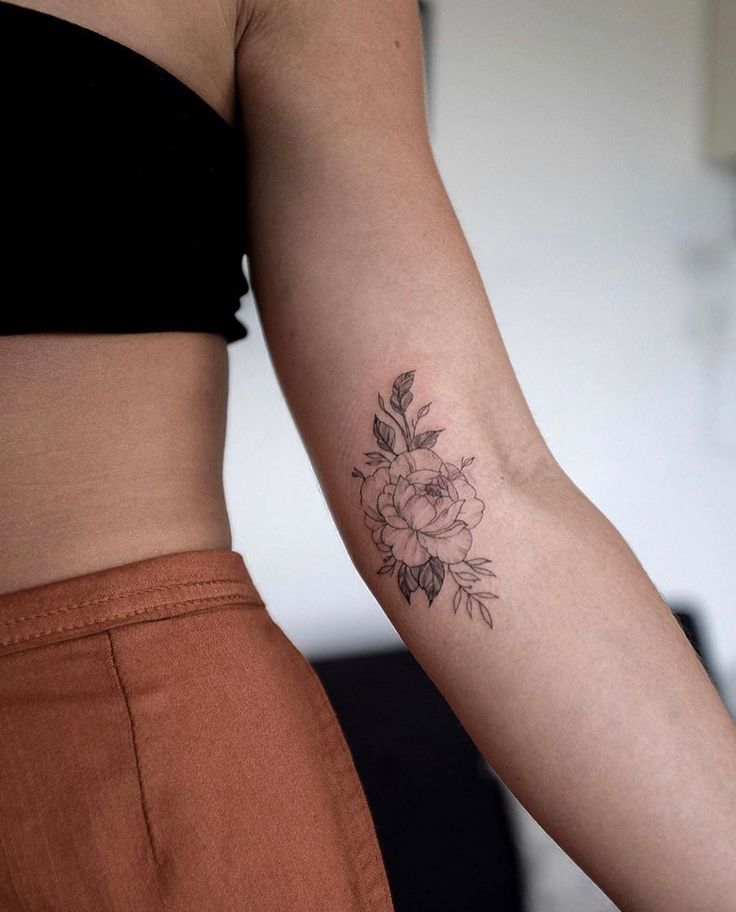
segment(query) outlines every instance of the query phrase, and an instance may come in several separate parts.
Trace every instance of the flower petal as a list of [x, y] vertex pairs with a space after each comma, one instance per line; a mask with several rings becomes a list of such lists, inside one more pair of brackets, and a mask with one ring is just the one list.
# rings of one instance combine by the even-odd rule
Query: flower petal
[[407, 528], [407, 522], [399, 515], [395, 505], [393, 497], [384, 491], [379, 495], [378, 502], [378, 509], [379, 517], [391, 525], [397, 528]]
[[439, 533], [448, 529], [455, 524], [458, 519], [458, 515], [463, 507], [463, 502], [459, 501], [453, 502], [443, 498], [443, 509], [439, 510], [433, 522], [424, 527], [422, 531], [431, 534]]
[[388, 468], [390, 480], [396, 483], [400, 476], [408, 477], [411, 473], [420, 470], [431, 470], [438, 474], [443, 464], [439, 456], [430, 449], [420, 448], [405, 452], [396, 457]]
[[456, 490], [460, 498], [466, 500], [474, 498], [476, 495], [476, 489], [470, 484], [462, 473], [458, 473], [452, 480]]
[[478, 525], [482, 518], [484, 509], [484, 503], [479, 499], [474, 497], [470, 499], [462, 501], [462, 508], [457, 518], [465, 523], [469, 528], [473, 528]]
[[382, 532], [383, 541], [390, 546], [396, 559], [412, 567], [421, 565], [427, 561], [430, 553], [419, 543], [416, 531], [409, 529], [398, 529], [387, 525]]
[[373, 540], [378, 547], [386, 550], [388, 546], [386, 546], [382, 539], [382, 531], [385, 526], [384, 522], [373, 519], [369, 514], [365, 513], [364, 516], [364, 520], [367, 527], [371, 530]]
[[389, 470], [385, 466], [380, 468], [372, 475], [365, 478], [362, 484], [360, 496], [364, 511], [375, 518], [379, 518], [377, 503], [379, 495], [384, 488], [389, 482]]
[[412, 484], [421, 484], [425, 485], [435, 482], [439, 474], [438, 471], [430, 469], [418, 469], [412, 472], [407, 476], [407, 480]]
[[446, 476], [449, 479], [453, 479], [461, 474], [460, 469], [455, 465], [451, 463], [444, 463], [442, 469], [442, 474]]
[[456, 522], [455, 524], [448, 528], [444, 530], [437, 532], [426, 534], [431, 534], [435, 537], [451, 537], [457, 533], [465, 524], [461, 522]]
[[453, 535], [434, 536], [419, 532], [417, 536], [420, 543], [431, 555], [436, 557], [444, 563], [450, 564], [459, 562], [464, 560], [472, 543], [472, 535], [465, 525], [460, 525]]
[[405, 477], [400, 476], [396, 483], [393, 497], [396, 510], [404, 516], [406, 504], [412, 496], [416, 493], [414, 487], [407, 481]]
[[422, 529], [433, 521], [436, 515], [436, 511], [430, 500], [424, 495], [414, 495], [408, 501], [403, 511], [403, 515], [410, 527], [414, 529]]

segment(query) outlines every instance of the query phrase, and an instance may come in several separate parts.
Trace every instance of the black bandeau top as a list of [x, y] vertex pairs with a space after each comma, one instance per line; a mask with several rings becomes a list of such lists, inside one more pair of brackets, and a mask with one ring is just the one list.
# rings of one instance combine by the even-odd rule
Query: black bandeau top
[[0, 168], [1, 270], [0, 334], [51, 332], [130, 333], [168, 331], [214, 332], [231, 342], [246, 336], [247, 330], [235, 317], [240, 297], [250, 290], [241, 265], [245, 247], [243, 192], [244, 153], [239, 120], [232, 127], [208, 102], [167, 70], [140, 53], [93, 30], [48, 13], [0, 0]]

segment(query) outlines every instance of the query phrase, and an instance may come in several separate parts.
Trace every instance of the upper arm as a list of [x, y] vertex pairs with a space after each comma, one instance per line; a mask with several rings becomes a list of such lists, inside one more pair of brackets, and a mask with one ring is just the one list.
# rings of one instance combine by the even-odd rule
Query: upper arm
[[511, 370], [478, 271], [436, 168], [426, 122], [421, 24], [415, 0], [250, 0], [251, 5], [236, 51], [236, 70], [245, 141], [248, 194], [246, 208], [250, 277], [276, 370], [307, 447], [330, 493], [349, 491], [349, 468], [355, 452], [371, 448], [363, 433], [366, 412], [371, 416], [376, 391], [403, 370], [419, 369], [431, 399], [458, 423], [455, 442], [478, 446], [480, 422], [498, 473], [511, 450], [537, 449], [541, 440]]
[[238, 91], [246, 112], [246, 128], [256, 128], [258, 141], [278, 142], [281, 137], [294, 138], [293, 130], [306, 145], [302, 151], [321, 152], [342, 141], [345, 152], [360, 133], [395, 144], [399, 141], [420, 144], [426, 141], [423, 60], [418, 9], [415, 0], [376, 0], [369, 4], [355, 0], [250, 0], [251, 7], [242, 17], [236, 57]]
[[414, 0], [288, 0], [256, 0], [236, 52], [237, 85], [246, 143], [248, 255], [255, 291], [272, 344], [279, 345], [274, 322], [280, 316], [314, 318], [314, 307], [328, 306], [333, 296], [370, 288], [375, 252], [391, 236], [393, 219], [401, 214], [403, 204], [426, 193], [432, 164], [424, 108], [423, 61], [417, 6]]

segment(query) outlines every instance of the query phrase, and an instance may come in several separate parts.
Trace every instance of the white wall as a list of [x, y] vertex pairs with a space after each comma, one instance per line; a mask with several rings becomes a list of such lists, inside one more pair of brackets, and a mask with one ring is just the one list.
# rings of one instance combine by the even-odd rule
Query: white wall
[[[438, 163], [487, 285], [504, 338], [534, 414], [561, 464], [629, 541], [665, 597], [693, 598], [703, 609], [719, 670], [736, 669], [736, 309], [736, 200], [733, 177], [703, 160], [704, 3], [688, 0], [443, 0], [435, 3], [431, 112], [433, 141]], [[397, 640], [395, 632], [352, 567], [331, 520], [271, 371], [250, 296], [241, 311], [251, 337], [231, 347], [231, 400], [226, 479], [236, 549], [241, 551], [273, 615], [300, 647], [312, 657]]]

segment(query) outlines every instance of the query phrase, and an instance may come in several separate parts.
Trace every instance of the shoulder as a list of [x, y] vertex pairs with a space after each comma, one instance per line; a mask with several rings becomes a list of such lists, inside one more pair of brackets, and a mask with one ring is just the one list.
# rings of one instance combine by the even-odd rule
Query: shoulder
[[354, 137], [367, 130], [425, 138], [424, 62], [421, 24], [417, 0], [234, 0], [238, 5], [238, 32], [236, 44], [236, 87], [244, 107], [256, 118], [261, 111], [277, 115], [280, 125], [309, 133], [314, 129], [344, 131], [348, 124]]

